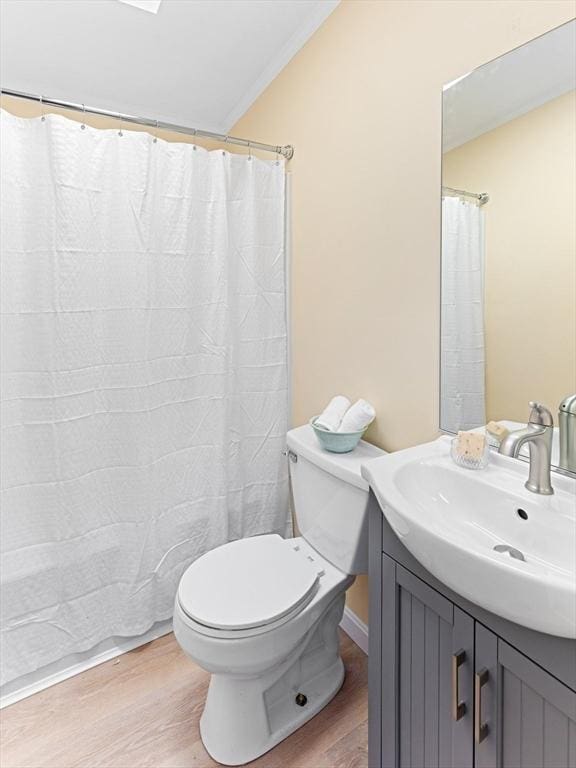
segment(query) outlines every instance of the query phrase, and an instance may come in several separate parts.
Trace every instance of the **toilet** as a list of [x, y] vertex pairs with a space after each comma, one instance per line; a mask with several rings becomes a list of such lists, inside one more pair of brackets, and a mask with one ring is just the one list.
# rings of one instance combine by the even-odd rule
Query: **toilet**
[[174, 633], [185, 654], [212, 675], [200, 724], [201, 738], [211, 757], [224, 765], [242, 765], [265, 753], [319, 712], [341, 688], [345, 673], [339, 650], [338, 628], [344, 611], [345, 593], [357, 574], [368, 572], [367, 517], [368, 486], [360, 474], [360, 465], [384, 452], [362, 440], [351, 454], [331, 454], [321, 449], [310, 426], [306, 425], [287, 432], [287, 445], [296, 519], [301, 536], [287, 540], [276, 534], [261, 535], [225, 544], [201, 556], [182, 575], [175, 602]]

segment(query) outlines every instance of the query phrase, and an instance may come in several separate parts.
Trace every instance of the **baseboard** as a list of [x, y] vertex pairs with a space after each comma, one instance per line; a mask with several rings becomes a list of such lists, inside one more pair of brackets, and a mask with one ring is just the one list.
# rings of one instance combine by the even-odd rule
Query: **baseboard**
[[148, 643], [172, 631], [172, 619], [163, 621], [158, 622], [147, 632], [136, 637], [122, 638], [116, 637], [104, 641], [86, 653], [74, 655], [46, 667], [3, 686], [3, 691], [0, 696], [0, 710], [47, 688], [88, 670], [96, 666]]
[[366, 655], [368, 655], [368, 626], [362, 621], [346, 606], [344, 610], [343, 618], [340, 623], [341, 628]]

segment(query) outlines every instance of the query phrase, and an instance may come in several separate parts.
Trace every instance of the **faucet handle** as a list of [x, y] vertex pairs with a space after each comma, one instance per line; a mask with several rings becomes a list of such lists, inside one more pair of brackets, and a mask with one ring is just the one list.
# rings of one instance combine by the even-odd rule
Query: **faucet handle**
[[549, 427], [553, 427], [554, 424], [552, 415], [549, 409], [544, 405], [534, 401], [530, 401], [529, 404], [532, 410], [531, 411], [528, 423]]

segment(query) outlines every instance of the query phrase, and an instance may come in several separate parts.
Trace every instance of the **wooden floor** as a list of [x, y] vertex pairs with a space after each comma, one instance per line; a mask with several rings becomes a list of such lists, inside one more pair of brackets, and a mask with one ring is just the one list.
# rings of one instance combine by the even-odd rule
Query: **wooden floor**
[[[209, 675], [186, 658], [170, 634], [0, 711], [0, 765], [4, 768], [207, 768], [217, 765], [206, 753], [201, 742], [198, 725], [209, 680]], [[367, 768], [367, 656], [342, 632], [342, 653], [347, 672], [345, 684], [334, 700], [314, 718], [267, 754], [250, 764], [256, 768]]]

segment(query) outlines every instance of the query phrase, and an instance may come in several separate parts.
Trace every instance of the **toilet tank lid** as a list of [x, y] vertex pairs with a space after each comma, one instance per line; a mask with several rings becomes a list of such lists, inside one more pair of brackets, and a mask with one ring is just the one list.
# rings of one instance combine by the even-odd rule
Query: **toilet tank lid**
[[371, 444], [361, 440], [353, 451], [349, 453], [340, 454], [328, 452], [321, 447], [311, 426], [309, 424], [287, 431], [287, 447], [294, 453], [304, 458], [330, 474], [364, 490], [368, 490], [368, 484], [361, 474], [361, 466], [368, 461], [385, 455], [385, 451]]

